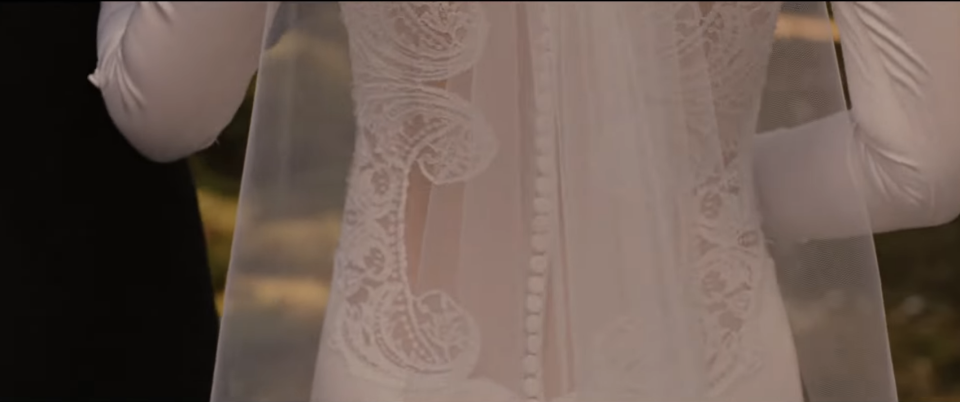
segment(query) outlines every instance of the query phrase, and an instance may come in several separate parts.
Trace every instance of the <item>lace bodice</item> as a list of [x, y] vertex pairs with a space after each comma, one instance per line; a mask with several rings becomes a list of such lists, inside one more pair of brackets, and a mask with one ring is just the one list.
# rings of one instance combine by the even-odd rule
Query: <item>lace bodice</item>
[[[418, 243], [410, 238], [411, 226], [421, 226], [411, 193], [471, 181], [497, 161], [499, 136], [484, 109], [471, 102], [468, 76], [489, 50], [488, 37], [510, 21], [491, 20], [486, 10], [495, 3], [463, 2], [345, 2], [340, 4], [350, 40], [358, 133], [323, 343], [345, 360], [350, 375], [370, 381], [371, 386], [395, 390], [395, 400], [440, 401], [573, 401], [590, 384], [560, 387], [545, 383], [545, 311], [553, 299], [550, 271], [556, 264], [549, 250], [557, 204], [554, 174], [556, 96], [551, 74], [558, 69], [552, 3], [510, 3], [534, 22], [531, 26], [533, 84], [528, 87], [534, 106], [534, 128], [528, 134], [538, 156], [532, 161], [534, 175], [529, 224], [529, 265], [514, 267], [527, 273], [522, 322], [517, 339], [526, 339], [525, 354], [517, 357], [516, 383], [504, 384], [474, 373], [485, 347], [484, 330], [456, 295], [441, 289], [419, 289], [412, 258]], [[762, 281], [768, 281], [772, 264], [763, 247], [750, 170], [749, 138], [754, 133], [766, 63], [771, 47], [779, 3], [749, 2], [689, 3], [644, 3], [677, 21], [679, 57], [704, 57], [709, 68], [710, 85], [687, 97], [690, 115], [704, 117], [688, 121], [689, 141], [720, 142], [722, 156], [694, 155], [697, 184], [691, 195], [699, 206], [691, 241], [694, 256], [687, 286], [701, 312], [700, 332], [708, 394], [721, 396], [734, 382], [755, 374], [765, 361], [758, 326]], [[643, 398], [645, 376], [657, 368], [642, 363], [643, 323], [634, 317], [622, 317], [596, 329], [596, 345], [589, 365], [594, 388], [608, 389], [608, 398]]]

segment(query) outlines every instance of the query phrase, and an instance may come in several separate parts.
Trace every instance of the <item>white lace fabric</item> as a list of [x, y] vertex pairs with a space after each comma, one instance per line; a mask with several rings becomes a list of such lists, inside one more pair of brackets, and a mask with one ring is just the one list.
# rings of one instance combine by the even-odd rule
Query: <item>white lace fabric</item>
[[[471, 313], [458, 304], [456, 296], [438, 289], [413, 292], [408, 246], [422, 241], [406, 240], [406, 235], [423, 236], [407, 230], [411, 217], [407, 192], [425, 191], [411, 186], [413, 168], [429, 180], [416, 183], [427, 187], [467, 181], [481, 172], [496, 158], [497, 140], [482, 110], [453, 91], [442, 88], [458, 74], [469, 73], [483, 54], [490, 24], [482, 3], [410, 2], [382, 3], [342, 3], [341, 8], [349, 32], [358, 124], [358, 136], [334, 284], [336, 301], [332, 303], [326, 339], [343, 357], [350, 371], [377, 383], [396, 387], [398, 401], [411, 391], [420, 401], [436, 392], [458, 401], [497, 395], [512, 395], [511, 400], [546, 398], [539, 360], [543, 355], [543, 312], [549, 308], [547, 278], [549, 245], [556, 191], [553, 116], [551, 70], [557, 70], [550, 6], [531, 5], [527, 12], [543, 14], [533, 49], [534, 144], [536, 168], [528, 268], [527, 288], [524, 297], [527, 312], [522, 329], [532, 344], [515, 363], [524, 367], [515, 384], [495, 384], [484, 378], [471, 378], [482, 350], [481, 331]], [[691, 96], [690, 101], [714, 100], [704, 111], [717, 126], [690, 127], [691, 135], [720, 138], [724, 156], [704, 169], [692, 194], [699, 205], [691, 286], [699, 290], [705, 373], [711, 393], [718, 393], [737, 377], [756, 371], [760, 365], [756, 319], [760, 279], [773, 268], [763, 246], [751, 184], [749, 157], [741, 159], [741, 143], [750, 141], [777, 12], [778, 4], [711, 4], [705, 15], [689, 24], [689, 36], [697, 39], [687, 50], [680, 39], [682, 52], [703, 47], [713, 97]], [[597, 332], [597, 356], [608, 355], [591, 366], [600, 383], [634, 387], [650, 373], [625, 369], [641, 362], [623, 360], [642, 338], [637, 317], [624, 316]], [[670, 9], [680, 22], [683, 15], [697, 17], [696, 2]], [[320, 385], [317, 398], [324, 400], [324, 385]], [[711, 38], [701, 45], [699, 37]]]
[[[251, 139], [241, 217], [228, 297], [236, 308], [226, 311], [216, 399], [228, 401], [238, 397], [336, 402], [495, 402], [802, 401], [841, 400], [848, 397], [893, 398], [885, 335], [832, 331], [829, 324], [840, 317], [866, 332], [884, 326], [874, 263], [859, 252], [873, 247], [869, 240], [831, 248], [812, 266], [805, 258], [775, 259], [768, 247], [754, 174], [754, 143], [760, 118], [782, 112], [767, 108], [765, 86], [781, 2], [552, 3], [548, 2], [342, 2], [340, 7], [349, 38], [357, 133], [329, 302], [319, 338], [319, 316], [244, 311], [245, 285], [263, 278], [287, 276], [316, 280], [315, 260], [290, 258], [310, 242], [255, 250], [244, 235], [297, 215], [280, 207], [309, 205], [321, 190], [305, 178], [313, 166], [306, 154], [322, 123], [300, 98], [322, 90], [298, 58], [268, 53], [278, 38], [309, 35], [313, 4], [280, 4], [268, 38], [258, 92], [258, 118]], [[822, 117], [842, 110], [839, 82], [829, 82], [815, 101]], [[231, 357], [225, 353], [254, 345], [286, 360], [276, 366], [252, 367], [253, 353]], [[257, 329], [265, 340], [248, 341], [242, 328], [264, 320], [263, 315], [285, 322], [281, 329]], [[803, 276], [825, 266], [843, 265], [841, 281], [826, 284]], [[835, 362], [814, 340], [851, 345], [852, 355]], [[862, 236], [870, 232], [865, 212], [850, 231]], [[831, 44], [829, 53], [810, 51], [837, 70]], [[823, 4], [809, 3], [807, 9], [825, 20]], [[838, 194], [862, 206], [855, 188]], [[830, 308], [818, 307], [840, 292], [842, 299]], [[817, 318], [799, 325], [812, 305]]]

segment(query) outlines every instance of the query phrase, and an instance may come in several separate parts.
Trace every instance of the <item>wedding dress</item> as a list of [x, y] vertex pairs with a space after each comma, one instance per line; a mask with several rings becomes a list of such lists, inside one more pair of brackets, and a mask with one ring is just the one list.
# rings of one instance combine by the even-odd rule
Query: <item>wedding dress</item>
[[960, 211], [960, 189], [950, 183], [959, 170], [960, 141], [948, 133], [960, 124], [951, 108], [960, 104], [960, 53], [935, 44], [960, 32], [955, 4], [836, 3], [853, 108], [846, 111], [833, 42], [776, 41], [778, 15], [801, 16], [815, 30], [833, 37], [824, 3], [732, 2], [583, 3], [513, 2], [342, 2], [340, 8], [349, 36], [357, 135], [327, 314], [278, 301], [267, 308], [257, 306], [256, 284], [286, 278], [302, 284], [321, 282], [315, 238], [271, 242], [278, 232], [320, 225], [317, 146], [323, 133], [324, 81], [312, 67], [323, 48], [322, 4], [280, 3], [270, 7], [229, 283], [214, 400], [309, 400], [325, 402], [390, 402], [891, 401], [896, 399], [871, 232], [944, 223]]

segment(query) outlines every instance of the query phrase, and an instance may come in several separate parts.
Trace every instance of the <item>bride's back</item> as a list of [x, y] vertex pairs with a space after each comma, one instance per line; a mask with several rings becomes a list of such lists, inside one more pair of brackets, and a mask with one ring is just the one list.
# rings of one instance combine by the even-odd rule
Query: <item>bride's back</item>
[[317, 374], [315, 397], [320, 400], [512, 401], [527, 400], [634, 401], [708, 397], [712, 400], [801, 400], [796, 359], [771, 260], [764, 249], [750, 170], [750, 143], [754, 133], [780, 3], [584, 3], [580, 4], [444, 2], [349, 2], [340, 4], [349, 34], [358, 134], [341, 241]]

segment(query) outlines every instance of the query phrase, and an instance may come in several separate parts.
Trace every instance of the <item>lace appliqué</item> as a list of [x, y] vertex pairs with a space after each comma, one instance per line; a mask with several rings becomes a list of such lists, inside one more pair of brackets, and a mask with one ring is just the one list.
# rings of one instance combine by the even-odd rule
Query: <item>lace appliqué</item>
[[[762, 347], [757, 332], [758, 293], [763, 272], [772, 270], [772, 261], [765, 250], [752, 183], [749, 148], [755, 129], [758, 108], [780, 3], [746, 2], [673, 2], [655, 11], [664, 14], [662, 20], [674, 24], [677, 44], [663, 46], [687, 69], [680, 73], [703, 78], [703, 82], [688, 82], [683, 98], [689, 143], [692, 151], [690, 163], [695, 175], [692, 251], [690, 277], [694, 305], [698, 306], [707, 394], [712, 397], [722, 394], [731, 384], [760, 369]], [[626, 317], [600, 332], [600, 339], [609, 339], [594, 348], [592, 366], [603, 389], [615, 399], [624, 400], [650, 395], [651, 384], [640, 381], [645, 370], [656, 370], [653, 356], [642, 353], [636, 342], [641, 342], [642, 324]]]
[[331, 345], [343, 353], [352, 373], [379, 381], [414, 388], [433, 388], [467, 378], [479, 358], [480, 342], [477, 324], [449, 295], [437, 290], [414, 295], [409, 285], [404, 237], [404, 214], [410, 170], [416, 165], [434, 185], [466, 180], [485, 170], [496, 153], [495, 137], [482, 115], [467, 101], [443, 88], [443, 81], [469, 70], [481, 55], [488, 27], [481, 5], [475, 2], [343, 2], [340, 7], [349, 32], [358, 132], [343, 221], [342, 236], [335, 263], [334, 294], [331, 299], [332, 322]]
[[[442, 88], [444, 81], [469, 70], [481, 55], [488, 27], [480, 3], [473, 2], [343, 2], [341, 6], [349, 33], [354, 76], [358, 132], [331, 301], [331, 344], [342, 352], [354, 374], [409, 387], [433, 388], [468, 378], [480, 354], [479, 328], [470, 316], [447, 294], [433, 290], [414, 296], [409, 287], [404, 239], [404, 212], [409, 173], [416, 165], [434, 185], [468, 180], [485, 169], [497, 151], [493, 134], [483, 116], [465, 100]], [[681, 42], [675, 47], [687, 52], [695, 42], [708, 67], [710, 80], [690, 99], [702, 101], [687, 111], [705, 110], [703, 125], [690, 121], [691, 141], [706, 150], [722, 149], [722, 155], [696, 155], [697, 185], [694, 191], [697, 207], [692, 282], [699, 299], [708, 393], [721, 394], [731, 383], [758, 369], [760, 360], [754, 319], [761, 273], [769, 262], [762, 244], [745, 147], [754, 132], [756, 110], [779, 3], [716, 2], [705, 12], [689, 10], [702, 4], [685, 2], [673, 8]], [[648, 369], [631, 342], [643, 341], [631, 336], [642, 323], [624, 319], [602, 332], [603, 343], [596, 346], [593, 365], [603, 370], [604, 387], [624, 396], [645, 394], [645, 387], [637, 383]]]
[[772, 270], [772, 263], [764, 248], [758, 210], [753, 191], [750, 158], [747, 154], [755, 131], [757, 113], [780, 3], [746, 2], [699, 3], [702, 10], [707, 6], [699, 34], [704, 42], [704, 55], [709, 73], [713, 115], [715, 129], [693, 134], [708, 135], [718, 139], [721, 154], [701, 159], [712, 161], [699, 174], [694, 194], [699, 204], [695, 230], [694, 249], [697, 258], [694, 263], [693, 278], [696, 291], [700, 298], [707, 386], [708, 395], [719, 395], [734, 382], [759, 369], [761, 346], [755, 317], [758, 309], [758, 293], [763, 272]]

